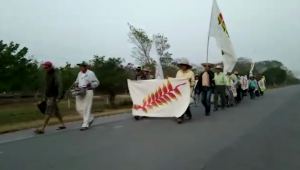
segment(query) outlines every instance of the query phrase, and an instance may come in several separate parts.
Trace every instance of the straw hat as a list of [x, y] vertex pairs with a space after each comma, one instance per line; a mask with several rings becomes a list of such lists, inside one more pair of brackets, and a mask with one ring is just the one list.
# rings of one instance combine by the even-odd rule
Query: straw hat
[[234, 74], [239, 74], [238, 71], [234, 71]]
[[185, 60], [181, 62], [176, 65], [180, 68], [181, 65], [185, 65], [188, 66], [189, 69], [193, 68], [192, 67], [189, 63], [189, 61], [187, 60]]
[[147, 67], [142, 70], [144, 71], [153, 72], [148, 68], [150, 67]]
[[249, 78], [254, 77], [255, 77], [252, 73], [251, 75], [250, 73]]
[[216, 68], [217, 69], [223, 70], [222, 66], [221, 65], [217, 65]]
[[211, 68], [214, 67], [215, 64], [209, 63], [201, 63], [202, 66], [205, 67], [207, 66]]

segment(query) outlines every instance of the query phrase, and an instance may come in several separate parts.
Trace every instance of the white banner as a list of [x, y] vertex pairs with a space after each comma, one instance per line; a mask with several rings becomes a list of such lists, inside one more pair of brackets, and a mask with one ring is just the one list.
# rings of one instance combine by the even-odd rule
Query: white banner
[[259, 86], [261, 91], [264, 91], [266, 89], [264, 80], [260, 80], [259, 82], [258, 80], [258, 84]]
[[229, 35], [223, 16], [220, 10], [216, 1], [217, 0], [213, 0], [213, 4], [210, 22], [209, 35], [209, 37], [214, 37], [216, 40], [218, 48], [222, 51], [224, 68], [224, 72], [232, 72], [233, 69], [237, 61], [236, 55], [231, 41], [229, 37]]
[[160, 117], [180, 117], [186, 110], [190, 103], [190, 82], [186, 79], [175, 79], [168, 79], [160, 80], [156, 79], [150, 80], [145, 80], [137, 81], [127, 80], [130, 94], [133, 104], [132, 114], [135, 116]]
[[234, 97], [238, 96], [237, 95], [237, 93], [235, 85], [234, 86], [232, 79], [231, 81], [231, 90], [233, 94]]
[[248, 88], [248, 80], [246, 74], [245, 76], [241, 76], [240, 80], [241, 82], [241, 89], [243, 90], [247, 90]]

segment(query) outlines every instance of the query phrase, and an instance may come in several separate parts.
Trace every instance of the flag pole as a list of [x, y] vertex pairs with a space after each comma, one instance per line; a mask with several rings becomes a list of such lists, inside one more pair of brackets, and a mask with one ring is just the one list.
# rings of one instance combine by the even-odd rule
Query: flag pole
[[212, 17], [214, 2], [216, 0], [213, 0], [211, 11], [211, 14], [209, 24], [208, 36], [207, 43], [207, 48], [206, 61], [206, 65], [208, 68], [208, 60], [209, 46], [210, 34], [210, 30]]

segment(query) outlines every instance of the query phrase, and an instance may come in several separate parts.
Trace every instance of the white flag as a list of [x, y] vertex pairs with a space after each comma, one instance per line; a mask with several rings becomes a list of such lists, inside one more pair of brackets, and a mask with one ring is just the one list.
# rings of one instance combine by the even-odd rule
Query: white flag
[[217, 0], [213, 0], [213, 4], [211, 18], [209, 32], [209, 37], [213, 37], [216, 39], [217, 45], [220, 49], [224, 58], [223, 61], [224, 67], [224, 71], [228, 72], [232, 72], [237, 60], [233, 47], [224, 19], [216, 1]]
[[150, 52], [149, 51], [149, 56], [155, 60], [156, 61], [155, 72], [155, 78], [158, 79], [164, 79], [163, 69], [162, 68], [160, 60], [161, 56], [159, 56], [156, 49], [156, 45], [155, 40], [156, 42], [156, 38], [157, 37], [153, 36], [153, 41]]

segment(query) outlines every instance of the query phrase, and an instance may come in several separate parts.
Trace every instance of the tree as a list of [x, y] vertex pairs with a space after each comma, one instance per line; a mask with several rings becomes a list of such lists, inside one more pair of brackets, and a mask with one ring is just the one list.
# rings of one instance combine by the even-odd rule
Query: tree
[[279, 67], [272, 67], [270, 68], [269, 68], [263, 72], [263, 74], [266, 78], [268, 86], [269, 85], [274, 85], [283, 84], [285, 81], [287, 77], [287, 73], [286, 70], [283, 69]]
[[0, 81], [0, 91], [10, 91], [31, 90], [35, 90], [38, 82], [36, 78], [37, 78], [39, 74], [38, 69], [38, 63], [33, 57], [29, 58], [25, 58], [28, 52], [28, 48], [24, 47], [19, 50], [20, 45], [12, 42], [9, 44], [4, 44], [2, 40], [0, 42], [0, 76], [1, 80], [10, 80], [8, 81]]
[[161, 61], [161, 65], [164, 66], [168, 66], [172, 63], [173, 59], [172, 58], [172, 54], [168, 52], [168, 50], [170, 47], [170, 45], [168, 41], [168, 38], [161, 34], [156, 34], [155, 36], [154, 34], [156, 48], [158, 55], [161, 56], [160, 61]]
[[128, 23], [129, 28], [130, 30], [128, 34], [129, 40], [131, 43], [135, 45], [132, 50], [132, 54], [131, 56], [136, 59], [136, 62], [141, 65], [154, 63], [152, 62], [154, 61], [150, 58], [149, 54], [151, 47], [152, 43], [152, 39], [151, 41], [148, 36], [144, 30], [136, 28]]
[[93, 59], [91, 60], [90, 61], [92, 68], [100, 82], [101, 86], [100, 88], [97, 88], [97, 92], [98, 91], [104, 94], [109, 94], [109, 100], [111, 105], [114, 106], [115, 97], [116, 93], [124, 92], [127, 88], [127, 79], [128, 75], [123, 64], [125, 62], [124, 59], [120, 58], [108, 58], [107, 60], [105, 56], [101, 56], [95, 55]]
[[170, 47], [170, 45], [168, 41], [168, 38], [161, 34], [157, 34], [153, 35], [153, 37], [151, 40], [144, 30], [136, 28], [132, 25], [128, 24], [130, 31], [128, 34], [129, 40], [131, 43], [135, 45], [132, 50], [132, 57], [135, 58], [137, 63], [141, 65], [148, 65], [155, 64], [155, 60], [149, 56], [153, 40], [155, 41], [156, 49], [159, 56], [161, 56], [161, 62], [162, 66], [167, 66], [173, 61], [172, 56], [173, 55], [167, 51]]

